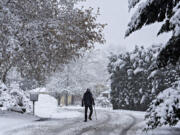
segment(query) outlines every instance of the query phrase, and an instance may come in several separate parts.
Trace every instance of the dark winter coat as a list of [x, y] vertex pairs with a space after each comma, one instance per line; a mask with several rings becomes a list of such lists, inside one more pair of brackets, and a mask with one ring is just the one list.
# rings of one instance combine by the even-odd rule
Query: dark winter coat
[[83, 96], [82, 102], [82, 106], [86, 105], [84, 106], [90, 106], [95, 105], [93, 96], [91, 92], [90, 91], [86, 91]]

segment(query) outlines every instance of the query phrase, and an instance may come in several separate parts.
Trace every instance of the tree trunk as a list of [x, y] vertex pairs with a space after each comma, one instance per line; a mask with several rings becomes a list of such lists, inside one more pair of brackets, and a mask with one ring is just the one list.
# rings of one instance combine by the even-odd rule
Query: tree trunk
[[6, 79], [7, 75], [7, 74], [10, 69], [10, 68], [11, 67], [7, 68], [2, 77], [2, 81], [5, 85], [6, 84], [7, 78]]
[[58, 102], [58, 106], [60, 106], [61, 102], [61, 97], [60, 96], [57, 98]]
[[3, 74], [2, 79], [2, 81], [5, 85], [6, 81], [6, 74]]
[[74, 95], [72, 95], [71, 100], [71, 105], [74, 105]]
[[68, 94], [65, 94], [65, 105], [68, 106]]

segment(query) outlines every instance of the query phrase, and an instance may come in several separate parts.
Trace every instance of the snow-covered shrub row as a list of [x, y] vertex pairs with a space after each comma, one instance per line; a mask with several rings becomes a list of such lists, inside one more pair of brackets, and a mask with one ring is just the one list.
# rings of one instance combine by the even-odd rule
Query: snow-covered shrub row
[[146, 130], [151, 129], [153, 129], [159, 126], [168, 125], [173, 126], [177, 124], [177, 123], [180, 119], [180, 81], [179, 81], [175, 83], [174, 86], [167, 89], [160, 93], [157, 97], [152, 103], [147, 111], [146, 115], [147, 125]]
[[27, 113], [31, 112], [32, 107], [29, 99], [29, 95], [22, 90], [21, 90], [15, 86], [16, 87], [13, 87], [14, 85], [11, 87], [10, 88], [6, 87], [6, 85], [1, 82], [0, 83], [0, 110], [14, 111], [22, 113]]
[[114, 109], [123, 109], [142, 110], [146, 110], [151, 102], [160, 91], [162, 91], [167, 88], [171, 87], [171, 84], [177, 80], [180, 75], [180, 70], [179, 66], [175, 67], [170, 65], [166, 67], [161, 69], [157, 69], [156, 60], [157, 56], [160, 51], [160, 47], [157, 45], [155, 47], [155, 45], [147, 49], [145, 49], [142, 47], [140, 48], [136, 46], [134, 50], [132, 52], [128, 52], [124, 54], [116, 55], [112, 55], [110, 58], [110, 62], [108, 68], [109, 72], [111, 75], [111, 90], [112, 88], [111, 95], [111, 100]]

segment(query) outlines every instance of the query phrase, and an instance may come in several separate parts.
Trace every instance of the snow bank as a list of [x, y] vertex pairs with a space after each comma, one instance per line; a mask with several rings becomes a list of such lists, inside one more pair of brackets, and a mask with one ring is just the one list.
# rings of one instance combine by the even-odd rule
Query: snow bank
[[40, 94], [39, 96], [39, 100], [40, 101], [36, 102], [35, 107], [35, 114], [40, 117], [49, 118], [59, 119], [62, 118], [75, 118], [81, 116], [79, 115], [83, 115], [80, 112], [76, 111], [68, 110], [64, 108], [61, 108], [57, 106], [57, 100], [53, 97], [49, 95]]

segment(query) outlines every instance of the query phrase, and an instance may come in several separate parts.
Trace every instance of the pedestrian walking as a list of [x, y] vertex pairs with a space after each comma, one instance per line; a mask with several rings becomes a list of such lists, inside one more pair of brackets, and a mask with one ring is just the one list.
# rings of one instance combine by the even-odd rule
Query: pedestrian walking
[[82, 103], [82, 107], [85, 106], [85, 118], [84, 122], [87, 122], [87, 118], [88, 108], [90, 111], [89, 116], [89, 120], [92, 120], [93, 109], [93, 105], [95, 105], [94, 99], [92, 94], [89, 88], [88, 88], [84, 94], [83, 96]]

